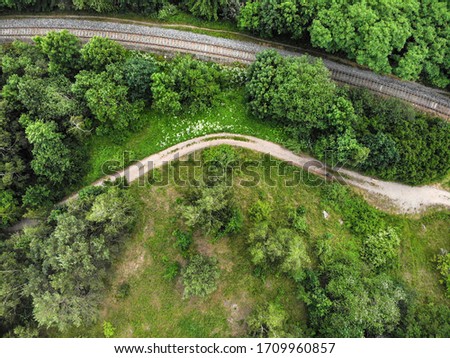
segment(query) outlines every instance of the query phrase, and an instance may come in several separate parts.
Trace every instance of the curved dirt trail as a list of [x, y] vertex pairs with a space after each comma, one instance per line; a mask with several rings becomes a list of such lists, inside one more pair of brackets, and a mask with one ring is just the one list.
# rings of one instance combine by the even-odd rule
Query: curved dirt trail
[[[227, 133], [217, 133], [196, 138], [180, 143], [160, 152], [143, 159], [119, 172], [105, 177], [97, 181], [93, 185], [101, 185], [108, 180], [113, 180], [120, 177], [126, 177], [128, 182], [133, 182], [153, 169], [190, 154], [196, 151], [223, 144], [239, 147], [270, 155], [275, 158], [301, 168], [309, 172], [329, 179], [333, 179], [358, 188], [367, 193], [371, 198], [378, 198], [377, 202], [383, 202], [383, 208], [388, 207], [399, 213], [417, 213], [433, 206], [441, 206], [450, 208], [450, 192], [430, 186], [415, 187], [393, 182], [388, 182], [374, 179], [346, 169], [329, 169], [323, 163], [309, 156], [296, 154], [280, 145], [254, 137]], [[76, 198], [76, 194], [67, 199]]]
[[[450, 192], [430, 186], [415, 187], [393, 182], [388, 182], [374, 179], [346, 169], [329, 169], [321, 162], [309, 156], [296, 154], [289, 150], [275, 143], [250, 136], [226, 133], [217, 133], [195, 138], [175, 145], [162, 151], [149, 156], [114, 174], [108, 175], [91, 184], [96, 187], [102, 185], [107, 181], [125, 177], [130, 184], [140, 178], [144, 179], [144, 175], [153, 169], [157, 168], [200, 150], [224, 144], [247, 149], [261, 153], [270, 155], [275, 158], [301, 168], [310, 173], [332, 180], [336, 180], [345, 184], [353, 186], [361, 190], [368, 195], [369, 200], [381, 209], [402, 213], [412, 214], [421, 212], [430, 207], [441, 207], [450, 208]], [[7, 230], [11, 232], [22, 230], [25, 226], [36, 225], [40, 221], [33, 219], [24, 219]], [[76, 193], [60, 202], [62, 204], [76, 198], [78, 194]], [[381, 201], [382, 206], [378, 205]]]

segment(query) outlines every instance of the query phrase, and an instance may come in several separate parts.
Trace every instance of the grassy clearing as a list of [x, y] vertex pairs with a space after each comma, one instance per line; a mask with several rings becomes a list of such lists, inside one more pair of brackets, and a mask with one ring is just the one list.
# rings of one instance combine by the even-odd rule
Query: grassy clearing
[[[164, 278], [168, 263], [177, 261], [184, 266], [185, 261], [174, 246], [173, 230], [180, 224], [175, 215], [176, 199], [181, 196], [186, 187], [177, 185], [171, 180], [168, 186], [156, 186], [148, 184], [140, 187], [133, 183], [132, 190], [141, 204], [141, 216], [134, 235], [126, 244], [121, 255], [113, 267], [109, 289], [104, 298], [98, 323], [82, 331], [69, 332], [68, 336], [102, 336], [102, 321], [111, 322], [117, 329], [116, 337], [224, 337], [245, 335], [245, 319], [255, 306], [279, 298], [293, 320], [304, 323], [306, 319], [305, 306], [298, 300], [294, 282], [282, 275], [269, 274], [265, 280], [255, 277], [247, 250], [246, 239], [251, 224], [246, 217], [243, 231], [237, 235], [214, 242], [197, 231], [194, 236], [194, 248], [203, 254], [217, 257], [221, 271], [217, 291], [205, 299], [194, 298], [187, 300], [182, 299], [182, 285], [179, 278], [172, 281]], [[273, 222], [282, 224], [286, 219], [286, 209], [304, 205], [310, 236], [308, 244], [311, 252], [316, 239], [324, 234], [331, 234], [333, 245], [359, 249], [361, 243], [347, 229], [339, 211], [332, 208], [323, 198], [323, 185], [330, 185], [316, 180], [314, 186], [309, 178], [294, 186], [286, 186], [285, 180], [291, 178], [294, 173], [303, 173], [300, 169], [281, 163], [285, 170], [284, 175], [272, 173], [269, 181], [267, 173], [268, 166], [262, 155], [238, 148], [241, 158], [256, 160], [262, 165], [255, 167], [259, 178], [266, 178], [254, 186], [244, 186], [242, 180], [248, 180], [249, 176], [239, 173], [234, 179], [235, 198], [246, 216], [249, 207], [259, 198], [271, 201], [273, 209]], [[445, 303], [444, 290], [440, 284], [431, 259], [441, 247], [448, 249], [450, 233], [449, 212], [438, 212], [419, 218], [409, 218], [402, 216], [384, 215], [389, 224], [396, 227], [402, 240], [399, 266], [391, 272], [414, 290], [420, 300]], [[117, 288], [124, 282], [130, 283], [130, 295], [124, 299], [117, 298]], [[326, 221], [321, 210], [326, 210], [330, 216]], [[180, 172], [184, 178], [187, 168], [183, 166]]]
[[143, 116], [144, 127], [127, 139], [124, 143], [117, 144], [111, 138], [94, 136], [87, 144], [87, 149], [89, 153], [89, 159], [87, 165], [87, 173], [82, 181], [82, 185], [88, 185], [106, 174], [104, 163], [119, 162], [109, 169], [117, 170], [124, 166], [123, 159], [124, 152], [130, 152], [130, 160], [124, 164], [128, 165], [131, 161], [136, 161], [183, 141], [211, 133], [225, 132], [250, 135], [276, 142], [282, 142], [284, 137], [281, 129], [252, 117], [248, 112], [243, 91], [230, 90], [221, 94], [216, 106], [210, 108], [206, 111], [193, 114], [187, 111], [179, 115], [165, 115], [149, 109]]

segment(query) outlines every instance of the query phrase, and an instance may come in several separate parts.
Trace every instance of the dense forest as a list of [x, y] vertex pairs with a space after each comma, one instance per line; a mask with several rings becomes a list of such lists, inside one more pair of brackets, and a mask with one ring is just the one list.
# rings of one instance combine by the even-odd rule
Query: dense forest
[[[95, 37], [85, 44], [66, 31], [35, 38], [32, 44], [17, 41], [1, 47], [0, 156], [0, 208], [2, 229], [8, 228], [24, 215], [39, 214], [42, 223], [14, 234], [3, 232], [1, 246], [1, 333], [10, 336], [50, 335], [93, 323], [107, 280], [107, 273], [133, 228], [139, 214], [139, 201], [125, 183], [83, 189], [76, 200], [54, 207], [63, 197], [80, 188], [82, 177], [91, 169], [85, 165], [90, 154], [87, 143], [93, 138], [107, 138], [118, 145], [146, 128], [145, 113], [169, 114], [172, 122], [183, 112], [193, 116], [223, 104], [223, 93], [243, 91], [250, 116], [261, 125], [275, 127], [291, 140], [282, 143], [313, 154], [331, 164], [349, 166], [386, 179], [418, 184], [440, 179], [449, 173], [450, 123], [416, 111], [408, 105], [393, 99], [382, 100], [363, 90], [338, 87], [321, 61], [307, 57], [285, 58], [274, 51], [262, 52], [249, 68], [231, 67], [200, 61], [188, 56], [179, 56], [169, 59], [126, 49], [112, 40]], [[274, 224], [274, 210], [263, 196], [246, 211], [241, 208], [232, 189], [214, 174], [212, 179], [186, 189], [177, 203], [176, 246], [186, 261], [183, 267], [178, 263], [168, 264], [166, 276], [182, 276], [185, 298], [210, 295], [221, 275], [214, 260], [192, 250], [193, 233], [200, 232], [215, 241], [241, 234], [245, 223], [248, 230], [246, 241], [255, 276], [263, 278], [269, 273], [282, 275], [298, 285], [299, 296], [308, 308], [308, 327], [291, 324], [277, 301], [258, 308], [248, 320], [249, 335], [277, 336], [300, 335], [333, 336], [448, 336], [448, 305], [414, 300], [414, 289], [405, 285], [389, 270], [396, 266], [401, 238], [385, 216], [338, 184], [325, 187], [321, 199], [339, 211], [359, 246], [351, 248], [336, 246], [332, 251], [326, 237], [315, 237], [313, 246], [305, 222], [305, 210], [300, 206], [290, 209], [284, 216], [287, 220]], [[233, 170], [232, 166], [222, 166], [237, 160], [236, 153], [227, 147], [204, 152], [205, 167], [212, 173]], [[448, 287], [449, 254], [444, 250], [433, 265], [441, 272], [442, 282]], [[323, 153], [335, 153], [331, 158]]]
[[372, 0], [368, 1], [354, 0], [350, 1], [294, 0], [249, 0], [242, 3], [236, 0], [184, 0], [180, 1], [156, 0], [131, 1], [127, 0], [22, 0], [18, 1], [0, 0], [0, 9], [41, 11], [58, 9], [65, 10], [81, 10], [99, 13], [130, 12], [157, 16], [161, 19], [166, 19], [179, 10], [191, 13], [195, 16], [209, 20], [225, 20], [235, 22], [240, 29], [250, 31], [263, 37], [289, 39], [297, 44], [311, 46], [346, 57], [379, 73], [393, 74], [407, 80], [422, 80], [434, 86], [445, 88], [449, 86], [450, 59], [450, 10], [448, 2], [437, 0]]

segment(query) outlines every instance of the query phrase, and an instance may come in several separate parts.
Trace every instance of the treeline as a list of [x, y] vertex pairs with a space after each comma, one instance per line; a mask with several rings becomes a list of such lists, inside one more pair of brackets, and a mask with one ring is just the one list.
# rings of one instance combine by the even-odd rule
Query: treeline
[[331, 81], [329, 72], [321, 62], [307, 57], [295, 57], [285, 58], [273, 50], [257, 54], [257, 59], [250, 67], [246, 86], [250, 108], [253, 114], [259, 118], [280, 124], [300, 145], [300, 149], [311, 152], [317, 157], [332, 165], [341, 165], [350, 166], [388, 180], [397, 180], [412, 184], [419, 184], [437, 179], [446, 175], [450, 167], [448, 159], [450, 155], [450, 123], [416, 111], [410, 106], [395, 99], [383, 99], [365, 90], [340, 88]]
[[152, 13], [161, 18], [165, 18], [176, 13], [180, 9], [209, 20], [225, 19], [235, 21], [241, 29], [248, 30], [264, 37], [276, 37], [289, 38], [302, 44], [306, 43], [331, 53], [341, 54], [379, 73], [394, 74], [406, 80], [416, 80], [421, 79], [437, 87], [446, 88], [450, 83], [450, 30], [448, 24], [450, 20], [450, 10], [447, 2], [438, 0], [372, 0], [368, 1], [356, 0], [342, 2], [314, 0], [251, 0], [241, 3], [236, 0], [184, 0], [180, 1], [156, 0], [131, 1], [127, 0], [75, 0], [71, 1], [39, 0], [24, 0], [18, 1], [0, 0], [0, 8], [11, 8], [17, 10], [29, 9], [39, 11], [58, 8], [104, 12], [123, 12]]
[[233, 72], [218, 65], [202, 62], [187, 56], [176, 57], [173, 61], [159, 61], [150, 55], [128, 50], [112, 40], [95, 37], [83, 46], [78, 38], [65, 31], [58, 33], [52, 32], [43, 37], [36, 37], [33, 45], [17, 41], [3, 47], [0, 54], [1, 64], [0, 138], [1, 142], [0, 167], [2, 174], [0, 182], [0, 198], [1, 226], [7, 226], [17, 220], [23, 212], [49, 206], [69, 193], [71, 186], [76, 187], [85, 170], [87, 138], [92, 135], [107, 136], [119, 142], [142, 127], [142, 113], [145, 108], [151, 107], [164, 112], [179, 112], [183, 108], [193, 112], [212, 106], [221, 91], [237, 81]]
[[[2, 173], [0, 184], [2, 225], [6, 226], [17, 219], [25, 209], [33, 210], [50, 205], [67, 194], [71, 185], [78, 183], [85, 170], [84, 164], [86, 156], [83, 143], [90, 134], [107, 135], [120, 140], [134, 129], [139, 128], [140, 114], [149, 98], [148, 93], [142, 93], [142, 79], [156, 68], [154, 59], [130, 58], [130, 53], [120, 45], [108, 39], [95, 38], [82, 47], [78, 38], [65, 31], [60, 33], [51, 33], [44, 37], [36, 37], [34, 46], [18, 41], [3, 47], [1, 56], [1, 83], [0, 120], [1, 156], [0, 166]], [[149, 87], [146, 81], [145, 90]]]
[[240, 27], [266, 37], [282, 36], [303, 42], [308, 42], [313, 46], [331, 53], [345, 54], [349, 58], [379, 73], [392, 73], [406, 80], [417, 80], [421, 78], [435, 86], [445, 88], [450, 84], [449, 72], [450, 68], [450, 30], [448, 24], [450, 17], [448, 2], [436, 0], [385, 0], [381, 1], [375, 0], [364, 1], [356, 0], [338, 2], [311, 0], [306, 1], [292, 0], [287, 2], [279, 0], [257, 0], [246, 2], [240, 13], [238, 22]]
[[20, 11], [24, 10], [37, 12], [41, 11], [62, 10], [80, 10], [100, 12], [134, 12], [147, 14], [152, 13], [160, 9], [162, 5], [167, 1], [163, 0], [0, 0], [0, 9]]
[[0, 311], [0, 332], [2, 336], [19, 337], [36, 337], [42, 327], [62, 331], [94, 322], [97, 316], [98, 305], [104, 292], [108, 269], [120, 246], [131, 230], [136, 218], [136, 199], [118, 184], [101, 187], [91, 187], [80, 192], [78, 198], [61, 207], [54, 209], [45, 221], [35, 227], [27, 227], [22, 231], [0, 242], [1, 254], [1, 283], [0, 296], [2, 303]]

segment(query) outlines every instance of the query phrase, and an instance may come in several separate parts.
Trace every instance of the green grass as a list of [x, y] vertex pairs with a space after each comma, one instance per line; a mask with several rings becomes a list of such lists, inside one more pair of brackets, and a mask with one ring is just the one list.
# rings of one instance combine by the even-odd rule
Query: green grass
[[[308, 240], [309, 252], [312, 253], [315, 240], [324, 234], [330, 234], [335, 247], [342, 247], [359, 252], [361, 241], [353, 235], [342, 221], [342, 214], [324, 198], [323, 186], [327, 184], [320, 180], [313, 186], [308, 179], [290, 187], [286, 186], [285, 179], [290, 178], [294, 172], [304, 173], [300, 169], [278, 162], [286, 168], [284, 176], [272, 172], [272, 182], [263, 179], [255, 186], [245, 186], [238, 184], [241, 179], [250, 179], [241, 172], [234, 179], [234, 193], [245, 217], [243, 230], [238, 234], [215, 241], [198, 232], [194, 234], [193, 249], [204, 254], [216, 257], [221, 271], [217, 291], [204, 299], [194, 298], [186, 300], [182, 298], [183, 287], [179, 278], [171, 281], [163, 277], [168, 263], [177, 261], [184, 265], [185, 260], [174, 246], [173, 230], [183, 224], [176, 217], [176, 200], [183, 195], [185, 187], [176, 185], [171, 178], [168, 186], [142, 185], [133, 184], [131, 189], [140, 203], [140, 218], [133, 236], [125, 245], [119, 257], [112, 267], [109, 288], [104, 297], [97, 324], [90, 327], [68, 332], [66, 336], [102, 337], [102, 321], [111, 322], [117, 329], [116, 337], [225, 337], [245, 335], [245, 319], [257, 305], [265, 302], [280, 299], [293, 321], [306, 323], [306, 312], [303, 303], [298, 300], [295, 283], [283, 275], [270, 273], [265, 281], [254, 276], [246, 241], [251, 224], [248, 218], [248, 208], [259, 198], [270, 201], [273, 208], [272, 220], [277, 226], [286, 223], [286, 213], [289, 208], [303, 205], [306, 209], [306, 218], [310, 234]], [[441, 303], [448, 303], [431, 259], [441, 247], [448, 249], [450, 233], [449, 212], [438, 212], [419, 218], [382, 214], [389, 224], [397, 229], [401, 239], [400, 264], [390, 273], [414, 291], [420, 300]], [[256, 160], [261, 164], [255, 168], [261, 179], [267, 174], [268, 164], [263, 155], [241, 149], [236, 149], [242, 159]], [[131, 287], [129, 296], [124, 299], [116, 298], [117, 289], [123, 281], [129, 283]], [[330, 214], [328, 221], [323, 218], [322, 209]], [[186, 166], [181, 166], [182, 177], [186, 176]], [[176, 162], [168, 168], [177, 167]], [[199, 168], [197, 175], [202, 174]]]
[[[103, 169], [110, 166], [105, 164], [117, 161], [122, 164], [112, 167], [116, 170], [124, 166], [124, 152], [130, 152], [130, 161], [137, 161], [171, 146], [189, 139], [212, 133], [225, 132], [250, 135], [276, 142], [282, 142], [284, 138], [281, 128], [273, 126], [268, 123], [258, 120], [249, 114], [247, 108], [243, 91], [230, 90], [221, 94], [217, 104], [206, 111], [192, 114], [188, 111], [184, 112], [179, 115], [164, 115], [153, 110], [148, 110], [143, 117], [144, 127], [119, 145], [111, 139], [106, 137], [93, 136], [87, 144], [88, 156], [87, 173], [81, 182], [83, 186], [87, 185], [104, 176], [107, 171]], [[130, 164], [129, 160], [125, 165]]]

